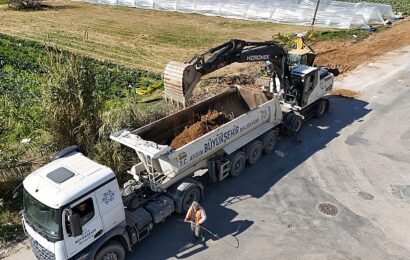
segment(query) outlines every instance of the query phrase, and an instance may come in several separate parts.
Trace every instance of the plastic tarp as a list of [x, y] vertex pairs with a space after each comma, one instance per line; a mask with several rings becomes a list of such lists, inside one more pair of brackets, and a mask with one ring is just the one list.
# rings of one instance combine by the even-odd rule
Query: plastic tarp
[[[312, 21], [315, 9], [317, 4], [317, 0], [214, 0], [85, 0], [90, 3], [97, 3], [115, 5], [123, 5], [141, 8], [201, 14], [211, 16], [219, 16], [228, 18], [252, 20], [279, 23], [285, 23], [301, 25], [310, 25]], [[382, 24], [385, 19], [389, 19], [393, 17], [392, 7], [386, 4], [370, 3], [363, 2], [359, 3], [355, 3], [327, 0], [321, 0], [314, 25], [317, 26], [346, 29], [353, 28], [367, 28], [372, 24]]]

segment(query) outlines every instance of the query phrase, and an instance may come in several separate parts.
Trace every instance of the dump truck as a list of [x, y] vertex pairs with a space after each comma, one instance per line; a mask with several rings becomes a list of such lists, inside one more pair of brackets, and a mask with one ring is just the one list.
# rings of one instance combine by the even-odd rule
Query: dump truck
[[[115, 175], [111, 169], [89, 159], [73, 147], [63, 150], [55, 156], [55, 160], [33, 172], [23, 182], [24, 207], [23, 216], [24, 227], [29, 237], [34, 254], [40, 259], [105, 259], [113, 254], [118, 259], [123, 259], [126, 250], [132, 250], [131, 246], [149, 235], [154, 226], [175, 212], [182, 213], [186, 211], [194, 200], [199, 201], [203, 195], [204, 185], [196, 179], [197, 175], [209, 175], [211, 182], [221, 181], [229, 176], [239, 176], [244, 170], [246, 161], [252, 165], [258, 161], [263, 151], [269, 153], [273, 151], [282, 118], [282, 111], [276, 97], [268, 100], [262, 92], [246, 89], [242, 89], [238, 87], [133, 131], [123, 130], [111, 135], [111, 139], [134, 149], [140, 161], [129, 170], [132, 178], [121, 191]], [[172, 149], [169, 144], [175, 136], [187, 126], [194, 123], [198, 115], [205, 115], [210, 110], [215, 110], [229, 116], [229, 121], [204, 135], [176, 149]]]
[[[286, 101], [280, 93], [236, 86], [220, 94], [137, 129], [125, 129], [112, 134], [111, 139], [134, 150], [139, 160], [128, 172], [131, 178], [121, 189], [115, 173], [109, 168], [86, 157], [75, 146], [64, 149], [55, 155], [53, 161], [31, 173], [23, 182], [23, 196], [24, 208], [22, 212], [24, 229], [28, 236], [34, 253], [38, 259], [124, 259], [126, 252], [131, 251], [133, 246], [149, 235], [153, 229], [173, 213], [185, 213], [194, 201], [200, 201], [204, 195], [204, 179], [211, 183], [222, 181], [230, 176], [237, 177], [242, 174], [247, 164], [254, 164], [258, 162], [262, 154], [274, 152], [278, 134], [285, 132], [297, 132], [300, 128], [302, 121], [314, 116], [319, 117], [327, 110], [329, 103], [324, 97], [331, 89], [334, 77], [324, 69], [301, 65], [291, 69], [292, 84], [288, 88], [299, 88], [300, 93], [309, 88], [309, 98], [304, 99], [296, 93], [293, 97], [307, 105], [299, 107]], [[225, 121], [210, 128], [204, 133], [189, 140], [177, 147], [171, 146], [172, 141], [183, 131], [196, 123], [211, 111], [216, 111], [225, 117]], [[313, 81], [309, 80], [312, 74], [317, 78]]]

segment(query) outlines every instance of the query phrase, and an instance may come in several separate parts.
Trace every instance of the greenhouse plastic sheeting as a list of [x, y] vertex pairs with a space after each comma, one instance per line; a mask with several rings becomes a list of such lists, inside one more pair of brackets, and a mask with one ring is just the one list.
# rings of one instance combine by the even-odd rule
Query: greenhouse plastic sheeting
[[[115, 5], [123, 5], [141, 8], [202, 14], [212, 16], [218, 16], [237, 19], [243, 19], [269, 22], [280, 23], [287, 23], [301, 25], [310, 25], [313, 17], [317, 2], [316, 0], [228, 0], [224, 1], [218, 0], [85, 0], [90, 3], [95, 3]], [[316, 26], [346, 29], [353, 28], [367, 28], [372, 24], [382, 24], [384, 20], [393, 17], [392, 7], [390, 5], [373, 3], [352, 3], [328, 0], [321, 0], [315, 22]]]

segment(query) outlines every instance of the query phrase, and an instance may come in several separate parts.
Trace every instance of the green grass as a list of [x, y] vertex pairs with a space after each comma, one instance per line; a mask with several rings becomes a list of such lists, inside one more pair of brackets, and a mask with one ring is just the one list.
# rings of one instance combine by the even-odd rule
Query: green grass
[[[310, 37], [307, 37], [307, 44], [314, 42], [323, 41], [331, 41], [329, 40], [336, 41], [338, 40], [343, 41], [361, 41], [371, 35], [371, 32], [364, 30], [357, 29], [351, 30], [329, 30], [319, 29], [313, 33]], [[280, 34], [272, 38], [277, 41], [291, 49], [295, 47], [294, 41], [296, 38], [296, 34]]]
[[7, 4], [8, 4], [9, 0], [0, 0], [0, 5]]
[[[107, 138], [111, 132], [124, 128], [139, 126], [164, 115], [167, 107], [162, 101], [139, 105], [138, 101], [151, 96], [157, 96], [164, 86], [160, 75], [142, 70], [132, 69], [110, 63], [89, 58], [43, 45], [33, 41], [23, 40], [0, 34], [0, 94], [0, 173], [0, 199], [4, 202], [0, 207], [0, 244], [15, 239], [15, 235], [21, 234], [20, 220], [18, 214], [22, 207], [21, 200], [12, 200], [12, 191], [25, 175], [49, 161], [50, 156], [57, 150], [67, 145], [85, 143], [86, 131], [79, 130], [70, 144], [66, 144], [69, 135], [56, 135], [57, 129], [64, 129], [64, 119], [68, 118], [74, 122], [80, 122], [80, 125], [71, 125], [65, 129], [77, 129], [88, 124], [90, 132], [89, 145], [82, 148], [90, 157], [109, 166], [118, 173], [126, 172], [124, 168], [129, 166], [128, 162], [135, 158], [135, 154], [129, 155], [126, 160], [122, 160], [122, 150], [120, 146], [116, 146]], [[82, 98], [76, 109], [66, 109], [64, 101], [69, 99], [67, 93], [74, 94], [73, 104]], [[63, 111], [82, 111], [85, 113], [72, 113], [67, 116], [54, 116], [59, 107]], [[57, 66], [70, 73], [55, 74]], [[77, 67], [70, 67], [73, 57], [77, 58]], [[19, 142], [25, 138], [32, 138], [28, 145]], [[91, 87], [81, 88], [84, 81], [91, 82]], [[87, 108], [84, 104], [90, 104], [95, 101], [95, 107]], [[74, 93], [80, 93], [79, 98]]]
[[358, 30], [332, 30], [318, 31], [314, 33], [313, 38], [315, 40], [321, 41], [334, 40], [357, 40], [359, 41], [364, 39], [368, 37], [371, 33], [365, 30], [361, 30], [357, 29]]
[[[397, 12], [401, 12], [404, 14], [409, 15], [410, 13], [410, 1], [408, 0], [366, 0], [366, 2], [370, 2], [379, 3], [388, 4], [392, 5], [393, 9], [393, 11]], [[343, 1], [352, 2], [363, 2], [360, 0], [345, 0]]]

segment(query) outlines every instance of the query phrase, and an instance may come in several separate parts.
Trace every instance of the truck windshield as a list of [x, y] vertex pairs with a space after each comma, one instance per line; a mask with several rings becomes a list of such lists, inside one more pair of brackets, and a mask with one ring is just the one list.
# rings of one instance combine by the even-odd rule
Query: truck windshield
[[60, 210], [51, 208], [43, 204], [37, 200], [32, 196], [24, 189], [23, 196], [25, 213], [25, 217], [28, 218], [28, 222], [32, 224], [37, 228], [44, 232], [53, 237], [59, 237], [59, 222], [60, 218], [59, 211]]

